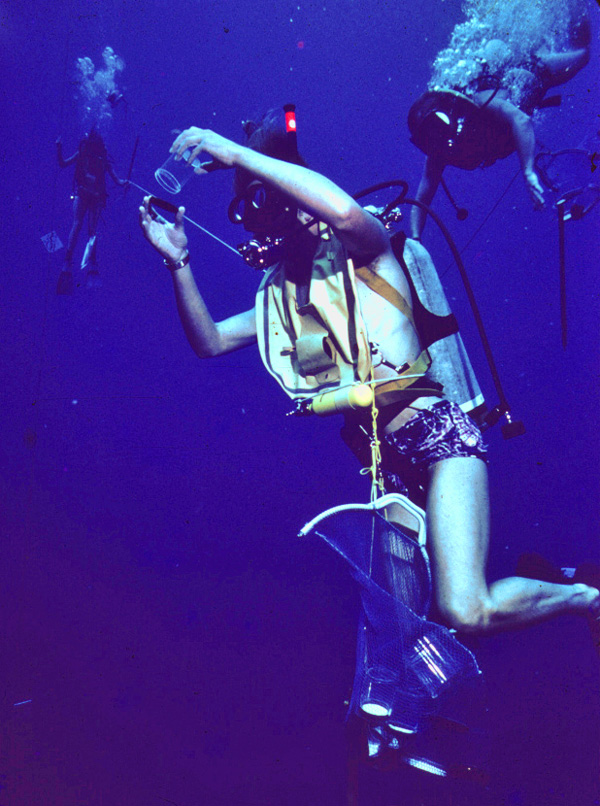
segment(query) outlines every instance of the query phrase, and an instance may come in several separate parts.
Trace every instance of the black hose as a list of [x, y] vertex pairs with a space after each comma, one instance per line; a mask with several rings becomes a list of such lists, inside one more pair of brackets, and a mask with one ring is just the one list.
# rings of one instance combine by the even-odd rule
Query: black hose
[[505, 394], [478, 305], [463, 262], [459, 251], [449, 231], [439, 216], [427, 205], [415, 199], [407, 198], [408, 184], [405, 180], [394, 180], [386, 182], [379, 183], [359, 192], [352, 197], [356, 200], [370, 194], [386, 188], [398, 186], [402, 187], [402, 193], [385, 208], [382, 217], [398, 204], [408, 204], [422, 209], [434, 220], [448, 244], [460, 274], [466, 292], [493, 381], [499, 400], [499, 405], [494, 408], [490, 414], [487, 421], [489, 425], [493, 425], [501, 415], [505, 414], [508, 422], [503, 428], [503, 433], [506, 438], [524, 433], [524, 428], [521, 422], [512, 422], [510, 415], [510, 407]]
[[476, 299], [461, 256], [449, 231], [438, 215], [430, 208], [418, 200], [405, 198], [404, 203], [419, 207], [430, 215], [441, 231], [452, 253], [461, 277], [469, 302], [483, 347], [503, 413], [510, 413], [510, 407], [506, 398], [489, 341]]

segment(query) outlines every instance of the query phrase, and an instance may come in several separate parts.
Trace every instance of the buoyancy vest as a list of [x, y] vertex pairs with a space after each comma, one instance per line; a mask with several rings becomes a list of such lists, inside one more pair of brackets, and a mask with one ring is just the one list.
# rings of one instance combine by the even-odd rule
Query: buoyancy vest
[[[356, 290], [356, 274], [370, 288], [400, 310], [416, 328], [426, 347], [434, 341], [456, 331], [458, 327], [453, 316], [435, 316], [421, 305], [413, 288], [415, 303], [414, 317], [412, 308], [397, 290], [366, 265], [356, 270], [343, 245], [328, 228], [322, 227], [310, 274], [305, 284], [298, 285], [287, 275], [285, 262], [277, 264], [266, 274], [257, 292], [256, 314], [259, 351], [264, 364], [290, 397], [299, 400], [320, 396], [333, 390], [340, 390], [369, 380], [372, 366], [372, 349], [361, 313]], [[425, 348], [415, 361], [398, 369], [395, 378], [377, 382], [375, 392], [378, 405], [386, 405], [403, 399], [407, 402], [422, 395], [441, 395], [442, 386], [438, 383], [415, 383], [424, 377], [432, 363], [429, 353]], [[404, 271], [408, 274], [400, 245], [393, 242], [394, 250]], [[339, 403], [337, 402], [324, 413], [342, 410], [347, 405], [354, 409], [354, 403]], [[420, 328], [425, 318], [428, 322], [421, 337]], [[360, 405], [368, 405], [363, 396]], [[322, 398], [315, 401], [321, 405]]]
[[74, 176], [74, 183], [76, 192], [83, 192], [103, 203], [107, 197], [105, 175], [108, 159], [107, 151], [103, 146], [91, 145], [85, 138], [80, 142]]
[[324, 391], [365, 381], [369, 378], [372, 364], [367, 331], [359, 308], [353, 264], [341, 242], [326, 228], [321, 231], [307, 284], [298, 284], [286, 276], [285, 262], [278, 263], [267, 272], [256, 294], [256, 319], [259, 351], [266, 368], [290, 397], [297, 399], [311, 397]]

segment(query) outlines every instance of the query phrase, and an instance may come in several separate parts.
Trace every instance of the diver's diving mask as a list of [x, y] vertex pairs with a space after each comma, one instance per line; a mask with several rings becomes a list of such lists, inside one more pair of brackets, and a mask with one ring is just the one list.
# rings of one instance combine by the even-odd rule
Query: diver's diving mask
[[444, 110], [433, 110], [426, 115], [421, 124], [419, 137], [426, 149], [426, 153], [435, 155], [444, 158], [449, 161], [453, 150], [458, 145], [458, 138], [464, 127], [464, 118], [452, 115]]
[[257, 180], [251, 183], [244, 192], [233, 199], [228, 208], [228, 217], [233, 224], [242, 224], [247, 231], [262, 235], [279, 236], [288, 234], [297, 223], [297, 207], [281, 193], [269, 187]]
[[243, 224], [245, 230], [254, 234], [255, 238], [236, 247], [247, 264], [256, 269], [265, 270], [283, 258], [285, 251], [284, 242], [288, 236], [302, 229], [298, 221], [298, 208], [281, 193], [257, 180], [249, 184], [245, 191], [234, 198], [228, 207], [228, 217], [233, 224]]

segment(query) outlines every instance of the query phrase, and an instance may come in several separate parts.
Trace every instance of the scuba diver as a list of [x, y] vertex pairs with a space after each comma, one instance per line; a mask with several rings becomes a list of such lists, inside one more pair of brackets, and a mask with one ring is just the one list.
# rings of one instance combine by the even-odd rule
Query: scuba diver
[[[478, 426], [428, 378], [429, 362], [414, 323], [412, 292], [383, 224], [325, 176], [309, 169], [270, 116], [250, 128], [246, 147], [209, 130], [192, 127], [178, 135], [170, 151], [190, 164], [204, 151], [213, 160], [194, 169], [200, 175], [217, 167], [235, 170], [235, 194], [228, 215], [263, 243], [276, 242], [280, 252], [258, 289], [255, 307], [217, 322], [213, 319], [195, 282], [184, 224], [184, 207], [179, 207], [171, 224], [155, 211], [154, 198], [147, 195], [138, 211], [144, 236], [164, 260], [172, 278], [179, 317], [189, 343], [200, 358], [217, 357], [257, 343], [264, 365], [291, 397], [304, 397], [316, 412], [320, 391], [345, 392], [357, 382], [373, 380], [387, 481], [393, 492], [402, 488], [402, 467], [413, 466], [427, 488], [428, 545], [431, 553], [435, 600], [442, 621], [460, 632], [481, 634], [525, 625], [567, 612], [587, 615], [595, 624], [600, 616], [600, 591], [583, 583], [559, 584], [515, 576], [488, 584], [485, 573], [489, 538], [489, 509], [486, 452]], [[360, 431], [361, 419], [350, 411], [346, 428]]]
[[[411, 107], [408, 118], [411, 140], [427, 156], [416, 199], [428, 205], [433, 201], [447, 164], [468, 170], [491, 165], [516, 151], [529, 195], [536, 210], [544, 207], [544, 191], [534, 167], [536, 141], [532, 118], [536, 110], [559, 105], [561, 96], [545, 97], [548, 90], [569, 81], [589, 62], [590, 26], [585, 7], [576, 21], [567, 20], [565, 14], [553, 28], [566, 29], [565, 42], [558, 40], [549, 43], [544, 37], [543, 24], [530, 4], [497, 4], [492, 8], [483, 0], [472, 4], [471, 18], [455, 27], [449, 47], [437, 54], [428, 90]], [[426, 222], [426, 212], [415, 206], [411, 216], [412, 238], [420, 238]], [[507, 18], [516, 8], [521, 12], [518, 17]], [[466, 217], [466, 211], [458, 210], [459, 219]], [[508, 30], [510, 34], [507, 42], [503, 41]]]
[[124, 96], [121, 92], [115, 91], [111, 91], [106, 97], [107, 101], [114, 110], [120, 103], [126, 104], [127, 103]]
[[71, 294], [73, 290], [72, 263], [74, 250], [86, 215], [88, 222], [88, 240], [86, 244], [80, 268], [87, 271], [86, 284], [90, 287], [98, 286], [100, 282], [96, 264], [96, 249], [97, 229], [100, 213], [106, 203], [107, 195], [105, 175], [108, 173], [113, 181], [120, 187], [126, 187], [128, 183], [116, 175], [104, 142], [96, 126], [80, 141], [77, 151], [67, 159], [63, 157], [61, 137], [56, 140], [58, 163], [62, 169], [76, 163], [73, 182], [73, 202], [74, 218], [68, 240], [64, 264], [57, 286], [57, 294]]

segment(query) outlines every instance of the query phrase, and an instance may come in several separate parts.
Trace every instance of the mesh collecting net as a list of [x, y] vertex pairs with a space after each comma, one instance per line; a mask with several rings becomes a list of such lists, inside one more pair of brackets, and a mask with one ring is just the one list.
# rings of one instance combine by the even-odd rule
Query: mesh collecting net
[[[356, 666], [349, 712], [371, 721], [380, 736], [387, 734], [390, 742], [400, 734], [410, 734], [419, 731], [425, 717], [435, 712], [438, 698], [456, 684], [479, 673], [475, 658], [445, 627], [427, 620], [431, 597], [431, 582], [428, 558], [424, 548], [424, 522], [414, 515], [415, 506], [399, 495], [388, 495], [375, 505], [340, 507], [324, 512], [304, 528], [303, 534], [314, 533], [320, 537], [349, 563], [352, 575], [360, 587], [361, 609], [358, 633]], [[394, 499], [394, 521], [400, 511], [401, 524], [386, 519], [390, 499]], [[389, 502], [384, 510], [381, 502]]]

